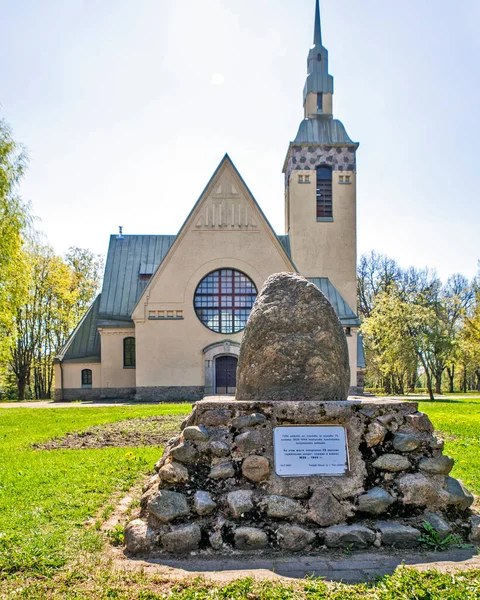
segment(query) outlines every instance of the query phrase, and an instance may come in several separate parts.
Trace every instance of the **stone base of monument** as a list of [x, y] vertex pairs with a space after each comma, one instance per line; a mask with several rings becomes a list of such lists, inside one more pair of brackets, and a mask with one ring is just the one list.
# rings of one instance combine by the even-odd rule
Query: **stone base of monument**
[[140, 517], [126, 525], [125, 536], [127, 550], [134, 554], [156, 552], [178, 554], [201, 550], [211, 553], [242, 552], [266, 548], [286, 552], [313, 551], [317, 548], [360, 548], [388, 546], [410, 548], [418, 545], [423, 523], [427, 520], [443, 538], [453, 532], [466, 540], [479, 534], [478, 517], [472, 517], [469, 509], [474, 499], [461, 482], [449, 476], [454, 460], [442, 454], [443, 442], [434, 436], [432, 424], [425, 414], [418, 412], [416, 403], [374, 399], [347, 401], [242, 401], [227, 397], [212, 397], [200, 401], [183, 424], [181, 435], [169, 441], [156, 467], [157, 473], [143, 490]]

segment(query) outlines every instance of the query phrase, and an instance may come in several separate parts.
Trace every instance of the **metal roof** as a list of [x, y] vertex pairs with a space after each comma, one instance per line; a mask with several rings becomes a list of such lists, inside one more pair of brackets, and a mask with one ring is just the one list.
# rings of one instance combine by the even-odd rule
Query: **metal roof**
[[340, 294], [328, 278], [321, 277], [323, 278], [308, 278], [309, 281], [313, 283], [323, 292], [330, 302], [343, 326], [350, 326], [355, 327], [360, 326], [360, 320]]
[[62, 361], [71, 362], [100, 362], [100, 336], [98, 330], [98, 315], [101, 298], [99, 294], [73, 332], [57, 357]]
[[292, 259], [291, 253], [291, 249], [290, 244], [289, 235], [277, 235], [277, 237], [285, 251], [289, 258]]
[[296, 137], [293, 144], [338, 144], [359, 146], [350, 139], [343, 124], [339, 120], [325, 117], [310, 119], [304, 119], [301, 123]]
[[357, 366], [360, 368], [366, 368], [364, 349], [363, 340], [362, 334], [358, 333], [357, 338]]
[[133, 308], [143, 292], [148, 282], [148, 277], [140, 277], [153, 274], [163, 260], [175, 239], [176, 235], [129, 235], [121, 236], [111, 235], [107, 258], [99, 313], [102, 318], [118, 321], [130, 321]]

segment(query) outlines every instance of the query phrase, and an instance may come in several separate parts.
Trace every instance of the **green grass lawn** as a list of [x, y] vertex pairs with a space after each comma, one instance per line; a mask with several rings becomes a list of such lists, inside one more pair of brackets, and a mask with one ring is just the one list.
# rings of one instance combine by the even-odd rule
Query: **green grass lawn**
[[93, 552], [101, 547], [102, 537], [95, 529], [84, 527], [85, 520], [95, 517], [102, 506], [107, 512], [109, 499], [116, 492], [128, 489], [142, 475], [150, 471], [162, 452], [159, 447], [131, 448], [111, 448], [84, 450], [57, 450], [51, 451], [33, 450], [30, 444], [99, 424], [131, 418], [167, 414], [188, 414], [191, 406], [187, 404], [95, 408], [35, 409], [0, 409], [0, 576], [23, 571], [47, 574], [81, 552]]
[[455, 465], [451, 476], [461, 479], [473, 493], [480, 496], [480, 396], [463, 397], [442, 398], [432, 402], [419, 402], [419, 409], [428, 414], [436, 429], [442, 432], [445, 439], [445, 453], [455, 458]]
[[[109, 448], [85, 450], [33, 450], [30, 445], [95, 425], [131, 418], [168, 414], [188, 414], [190, 405], [107, 406], [103, 408], [29, 409], [22, 408], [0, 409], [0, 598], [101, 599], [149, 600], [168, 598], [179, 600], [233, 600], [247, 598], [251, 600], [310, 599], [394, 600], [416, 598], [428, 600], [480, 598], [480, 571], [453, 576], [402, 570], [369, 586], [326, 585], [318, 579], [286, 584], [268, 582], [260, 583], [247, 579], [222, 587], [202, 580], [180, 584], [140, 573], [115, 573], [99, 559], [106, 540], [95, 526], [84, 524], [93, 518], [105, 519], [112, 506], [114, 495], [127, 490], [141, 477], [150, 472], [161, 452], [159, 447], [131, 448]], [[480, 496], [480, 397], [457, 398], [432, 402], [421, 402], [420, 409], [428, 413], [437, 429], [442, 431], [447, 440], [445, 451], [457, 460], [453, 475], [464, 480], [473, 492]]]

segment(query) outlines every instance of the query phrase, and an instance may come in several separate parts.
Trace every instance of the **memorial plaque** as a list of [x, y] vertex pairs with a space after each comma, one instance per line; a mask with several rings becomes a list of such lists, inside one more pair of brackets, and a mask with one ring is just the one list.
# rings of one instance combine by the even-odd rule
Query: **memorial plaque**
[[332, 426], [297, 426], [275, 427], [274, 432], [274, 455], [275, 471], [277, 475], [282, 476], [340, 475], [344, 475], [348, 468], [348, 458], [346, 432], [345, 427], [336, 425]]

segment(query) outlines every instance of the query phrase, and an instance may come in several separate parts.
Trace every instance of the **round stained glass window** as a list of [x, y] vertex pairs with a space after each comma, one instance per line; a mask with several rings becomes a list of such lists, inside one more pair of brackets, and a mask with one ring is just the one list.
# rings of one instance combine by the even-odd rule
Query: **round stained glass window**
[[244, 329], [256, 297], [257, 290], [254, 284], [246, 275], [239, 271], [231, 269], [223, 269], [212, 272], [202, 279], [196, 289], [194, 299], [194, 305], [196, 313], [201, 322], [210, 329], [218, 333], [229, 334], [236, 333]]

